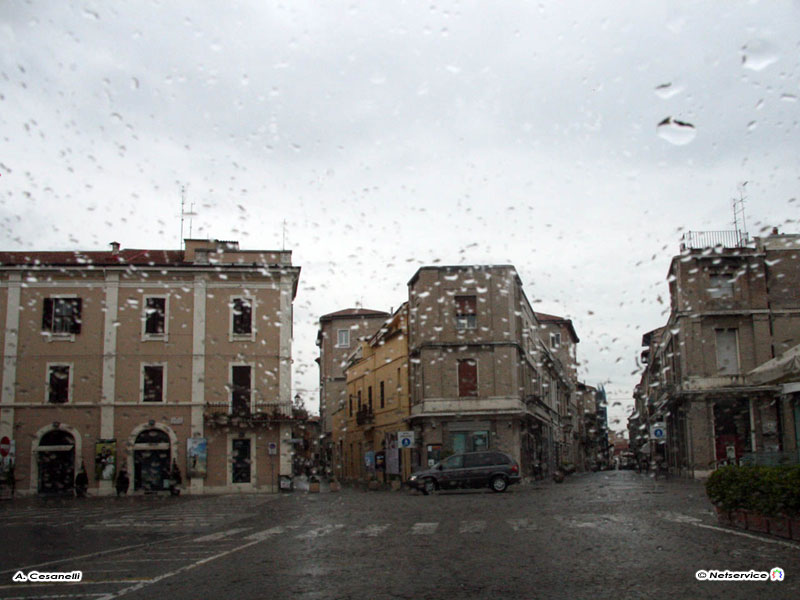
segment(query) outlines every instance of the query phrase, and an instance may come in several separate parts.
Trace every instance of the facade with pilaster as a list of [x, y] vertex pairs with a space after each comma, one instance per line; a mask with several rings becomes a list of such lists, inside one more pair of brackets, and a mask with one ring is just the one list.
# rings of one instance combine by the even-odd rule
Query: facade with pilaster
[[241, 250], [237, 242], [187, 239], [184, 251], [121, 249], [115, 242], [108, 252], [0, 252], [0, 318], [6, 325], [0, 333], [3, 356], [0, 436], [12, 442], [17, 493], [38, 494], [71, 493], [78, 470], [85, 466], [92, 494], [112, 494], [117, 474], [124, 466], [129, 474], [131, 493], [163, 491], [174, 463], [180, 469], [186, 491], [191, 493], [276, 491], [280, 475], [291, 475], [291, 376], [292, 310], [300, 269], [291, 265], [291, 251]]

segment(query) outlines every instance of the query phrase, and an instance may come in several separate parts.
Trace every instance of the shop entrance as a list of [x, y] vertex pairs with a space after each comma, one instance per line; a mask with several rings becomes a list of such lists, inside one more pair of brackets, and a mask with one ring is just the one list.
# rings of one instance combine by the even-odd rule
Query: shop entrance
[[73, 495], [74, 484], [75, 441], [71, 434], [62, 430], [52, 430], [45, 434], [40, 441], [37, 454], [38, 472], [38, 493], [45, 495]]
[[168, 434], [158, 429], [149, 429], [142, 432], [137, 436], [134, 446], [134, 490], [142, 490], [146, 492], [152, 492], [167, 489], [171, 464], [170, 457], [170, 443]]
[[738, 464], [745, 452], [749, 449], [750, 427], [749, 406], [747, 401], [743, 400], [716, 402], [714, 408], [715, 447], [717, 466], [732, 464]]

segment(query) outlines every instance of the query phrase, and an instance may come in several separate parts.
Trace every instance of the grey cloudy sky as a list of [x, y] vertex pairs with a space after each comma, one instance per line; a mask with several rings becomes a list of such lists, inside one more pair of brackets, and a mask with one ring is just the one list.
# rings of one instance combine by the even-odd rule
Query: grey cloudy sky
[[[572, 317], [580, 338], [581, 377], [591, 384], [607, 382], [616, 427], [623, 425], [636, 375], [641, 334], [664, 323], [667, 314], [665, 273], [683, 230], [731, 229], [730, 199], [746, 180], [748, 230], [754, 235], [774, 225], [797, 232], [800, 6], [799, 2], [299, 2], [8, 2], [0, 4], [0, 235], [3, 249], [103, 249], [114, 239], [126, 247], [179, 248], [181, 182], [194, 205], [193, 236], [238, 239], [245, 248], [276, 248], [282, 244], [282, 220], [288, 221], [286, 242], [302, 272], [295, 317], [295, 385], [316, 408], [315, 330], [319, 315], [356, 304], [386, 310], [403, 302], [408, 280], [422, 264], [513, 263], [536, 310]], [[667, 117], [693, 125], [658, 134], [657, 125]]]

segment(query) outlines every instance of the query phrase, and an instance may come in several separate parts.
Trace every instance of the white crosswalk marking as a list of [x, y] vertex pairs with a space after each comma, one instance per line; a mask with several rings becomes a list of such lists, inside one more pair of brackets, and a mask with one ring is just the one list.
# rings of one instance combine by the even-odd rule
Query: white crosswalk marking
[[511, 526], [514, 531], [533, 531], [539, 528], [533, 523], [531, 519], [522, 518], [520, 519], [508, 519], [506, 522]]
[[200, 537], [194, 540], [196, 542], [203, 542], [216, 541], [221, 539], [227, 537], [246, 531], [251, 528], [248, 527], [244, 528], [237, 528], [215, 533]]
[[410, 533], [413, 535], [429, 535], [434, 534], [440, 524], [437, 522], [418, 522], [413, 525]]
[[295, 536], [299, 539], [314, 539], [325, 536], [344, 527], [344, 524], [338, 524], [332, 525], [326, 525], [322, 527], [308, 531], [308, 532]]
[[483, 532], [486, 528], [486, 521], [479, 520], [477, 521], [461, 521], [459, 528], [459, 534], [470, 533], [478, 533]]
[[247, 540], [258, 541], [269, 538], [269, 537], [280, 534], [287, 530], [281, 526], [277, 526], [272, 528], [255, 533], [250, 535], [245, 538]]
[[387, 523], [383, 525], [370, 525], [363, 529], [357, 531], [352, 534], [356, 536], [375, 537], [378, 536], [387, 530], [389, 526]]

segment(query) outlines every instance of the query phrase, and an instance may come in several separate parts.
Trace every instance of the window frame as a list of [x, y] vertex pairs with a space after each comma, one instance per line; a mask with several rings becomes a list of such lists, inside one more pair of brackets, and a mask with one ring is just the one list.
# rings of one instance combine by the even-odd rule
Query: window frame
[[[241, 294], [231, 295], [228, 302], [229, 312], [229, 341], [255, 341], [256, 337], [256, 330], [255, 326], [256, 320], [256, 304], [255, 297], [251, 295]], [[234, 329], [235, 321], [235, 304], [237, 300], [243, 300], [248, 302], [250, 307], [250, 333], [235, 333]]]
[[[169, 294], [151, 294], [145, 293], [142, 297], [142, 319], [141, 335], [142, 341], [168, 341], [169, 329]], [[149, 298], [164, 299], [163, 333], [151, 333], [147, 332], [147, 302]]]
[[[454, 297], [455, 305], [455, 328], [459, 331], [463, 331], [477, 329], [477, 295], [457, 295]], [[472, 310], [475, 312], [461, 312], [465, 300], [469, 301], [471, 298]]]
[[550, 332], [550, 350], [559, 350], [562, 345], [562, 341], [561, 332]]
[[724, 300], [733, 299], [734, 295], [734, 279], [732, 275], [722, 272], [713, 272], [709, 274], [709, 286], [707, 290], [709, 298], [715, 300]]
[[[337, 329], [337, 337], [335, 347], [338, 348], [351, 348], [351, 343], [350, 328], [345, 329]], [[342, 333], [346, 333], [347, 340], [346, 343], [341, 343], [340, 341]]]
[[[44, 398], [45, 404], [49, 405], [58, 406], [73, 403], [73, 397], [74, 369], [74, 364], [70, 362], [60, 362], [46, 362], [46, 368]], [[67, 386], [67, 399], [63, 402], [51, 402], [50, 398], [51, 388], [50, 382], [51, 378], [51, 369], [58, 367], [65, 367], [68, 369]]]
[[255, 410], [255, 391], [254, 387], [255, 373], [255, 369], [253, 363], [243, 362], [230, 362], [228, 369], [228, 414], [234, 414], [233, 409], [234, 382], [233, 371], [235, 367], [249, 367], [250, 371], [249, 397], [248, 406], [251, 415]]
[[[740, 350], [739, 333], [739, 329], [734, 327], [718, 327], [714, 329], [715, 335], [715, 348], [716, 374], [720, 376], [738, 376], [742, 375], [742, 366]], [[732, 331], [734, 335], [736, 364], [735, 365], [735, 372], [723, 371], [723, 370], [720, 364], [719, 343], [719, 332], [730, 332]]]
[[[465, 358], [463, 359], [457, 359], [457, 374], [457, 398], [479, 398], [479, 383], [478, 362], [476, 358]], [[474, 394], [462, 394], [462, 388], [461, 384], [462, 380], [461, 373], [461, 364], [473, 363], [475, 371], [474, 388]]]
[[[41, 333], [46, 336], [48, 340], [75, 341], [77, 335], [81, 333], [83, 321], [83, 314], [82, 297], [76, 294], [51, 294], [42, 298], [42, 322]], [[56, 316], [56, 301], [77, 301], [77, 318], [75, 318], [75, 311], [72, 312], [72, 320], [70, 324], [69, 331], [54, 331]], [[49, 328], [45, 327], [46, 314], [45, 309], [48, 301], [52, 302], [51, 311], [49, 317]]]
[[[150, 405], [167, 404], [167, 362], [141, 362], [140, 367], [139, 404]], [[161, 384], [161, 400], [145, 400], [146, 396], [145, 381], [146, 383], [145, 370], [149, 367], [160, 367], [162, 371]]]

